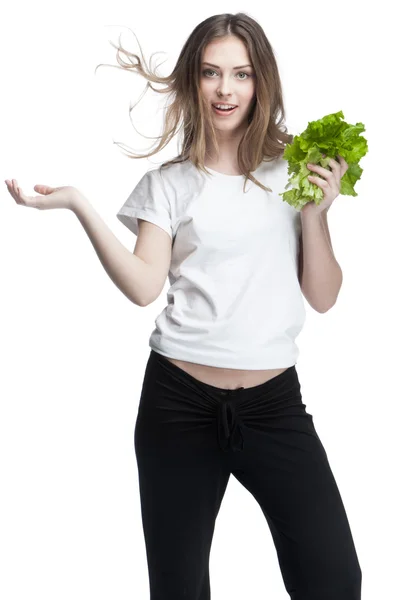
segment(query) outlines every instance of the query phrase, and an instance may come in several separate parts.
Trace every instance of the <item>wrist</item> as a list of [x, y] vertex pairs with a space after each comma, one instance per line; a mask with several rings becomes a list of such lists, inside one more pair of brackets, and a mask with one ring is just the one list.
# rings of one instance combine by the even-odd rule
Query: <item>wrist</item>
[[326, 210], [319, 212], [316, 210], [316, 206], [312, 203], [309, 203], [303, 207], [300, 212], [301, 218], [302, 220], [313, 221], [318, 221], [322, 218], [323, 214], [327, 212]]
[[76, 191], [76, 192], [72, 194], [70, 199], [69, 202], [68, 209], [75, 213], [78, 216], [84, 209], [89, 203], [88, 199], [82, 194], [77, 190]]

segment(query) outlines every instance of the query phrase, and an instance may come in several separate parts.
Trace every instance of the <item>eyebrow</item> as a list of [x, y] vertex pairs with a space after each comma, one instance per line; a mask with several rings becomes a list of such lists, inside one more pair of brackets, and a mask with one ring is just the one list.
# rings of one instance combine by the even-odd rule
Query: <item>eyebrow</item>
[[[240, 66], [234, 67], [232, 68], [235, 69], [239, 69], [248, 67], [252, 68], [252, 65], [248, 64]], [[207, 64], [218, 69], [220, 68], [219, 66], [208, 62], [203, 62], [203, 64]]]

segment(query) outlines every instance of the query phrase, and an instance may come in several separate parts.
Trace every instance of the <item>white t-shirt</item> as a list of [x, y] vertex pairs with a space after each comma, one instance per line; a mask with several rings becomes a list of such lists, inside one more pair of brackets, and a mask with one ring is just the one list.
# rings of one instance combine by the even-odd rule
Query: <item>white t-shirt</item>
[[270, 162], [262, 162], [252, 174], [273, 193], [265, 191], [249, 180], [243, 194], [244, 175], [225, 175], [208, 168], [212, 175], [203, 174], [189, 161], [151, 170], [145, 173], [117, 214], [117, 218], [137, 236], [138, 232], [137, 217], [154, 223], [166, 231], [173, 241], [166, 306], [156, 319], [149, 341], [150, 348], [164, 356], [215, 367], [251, 370], [258, 370], [289, 367], [296, 363], [299, 351], [295, 341], [305, 322], [306, 313], [298, 276], [299, 237], [301, 230], [301, 214], [277, 194], [283, 192], [288, 181], [287, 161], [280, 158]]

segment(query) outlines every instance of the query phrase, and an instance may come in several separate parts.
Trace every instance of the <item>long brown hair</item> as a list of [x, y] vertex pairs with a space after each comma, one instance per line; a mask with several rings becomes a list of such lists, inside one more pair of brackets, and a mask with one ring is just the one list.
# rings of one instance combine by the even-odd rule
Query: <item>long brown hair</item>
[[[273, 49], [260, 25], [244, 12], [234, 14], [226, 13], [209, 17], [196, 26], [185, 42], [172, 73], [164, 77], [157, 74], [147, 66], [144, 57], [142, 62], [139, 56], [111, 43], [117, 50], [117, 60], [123, 70], [135, 70], [147, 80], [146, 90], [150, 87], [153, 91], [170, 94], [172, 101], [167, 108], [162, 135], [156, 137], [160, 140], [154, 150], [142, 155], [128, 153], [128, 158], [147, 158], [161, 151], [180, 130], [182, 123], [184, 136], [181, 153], [175, 158], [161, 164], [161, 168], [189, 160], [200, 170], [208, 174], [204, 165], [204, 159], [206, 148], [206, 140], [210, 139], [218, 157], [218, 144], [212, 118], [211, 108], [205, 99], [200, 88], [201, 64], [205, 47], [213, 40], [231, 36], [235, 36], [242, 40], [246, 47], [254, 68], [256, 85], [254, 102], [248, 118], [248, 126], [238, 146], [238, 165], [241, 173], [245, 175], [244, 187], [248, 178], [264, 190], [271, 191], [250, 174], [263, 162], [269, 162], [281, 157], [285, 149], [285, 144], [293, 142], [293, 135], [287, 133], [281, 81]], [[165, 89], [155, 89], [151, 83], [165, 84]], [[120, 57], [121, 52], [128, 58], [129, 63], [124, 62]], [[133, 62], [132, 57], [138, 62]]]

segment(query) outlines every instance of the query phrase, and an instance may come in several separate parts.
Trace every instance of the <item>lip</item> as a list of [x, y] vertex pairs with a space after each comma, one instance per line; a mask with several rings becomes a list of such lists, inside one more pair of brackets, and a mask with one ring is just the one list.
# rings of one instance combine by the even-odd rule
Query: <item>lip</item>
[[238, 106], [236, 105], [234, 109], [228, 112], [217, 109], [214, 105], [213, 103], [212, 106], [212, 107], [215, 113], [219, 116], [226, 116], [226, 117], [234, 113]]

